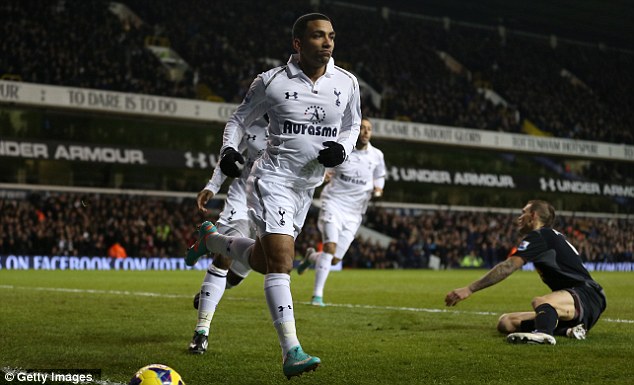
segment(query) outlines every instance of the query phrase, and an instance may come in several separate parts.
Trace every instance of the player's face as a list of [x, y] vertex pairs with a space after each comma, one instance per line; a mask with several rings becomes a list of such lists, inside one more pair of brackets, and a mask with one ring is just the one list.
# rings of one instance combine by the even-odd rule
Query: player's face
[[299, 52], [301, 65], [307, 65], [313, 68], [320, 68], [325, 66], [331, 57], [334, 49], [334, 45], [335, 33], [331, 23], [325, 20], [314, 20], [308, 22], [306, 31], [303, 38], [294, 40], [295, 49]]
[[518, 230], [521, 234], [527, 234], [534, 230], [534, 213], [531, 209], [531, 205], [526, 205], [522, 210], [521, 215], [517, 218], [516, 222]]
[[360, 147], [365, 148], [368, 144], [370, 141], [372, 134], [372, 125], [369, 120], [363, 119], [361, 122], [360, 128], [360, 132], [357, 141], [357, 147]]

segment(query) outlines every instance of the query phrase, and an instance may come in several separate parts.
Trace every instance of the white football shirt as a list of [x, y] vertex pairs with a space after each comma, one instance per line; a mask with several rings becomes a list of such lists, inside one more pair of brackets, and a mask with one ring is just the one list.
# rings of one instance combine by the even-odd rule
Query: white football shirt
[[295, 54], [291, 57], [286, 65], [274, 68], [257, 76], [244, 99], [225, 127], [223, 149], [238, 146], [245, 130], [252, 123], [254, 119], [267, 113], [270, 119], [268, 144], [265, 152], [255, 163], [252, 172], [254, 176], [290, 187], [304, 189], [314, 188], [322, 183], [325, 169], [317, 160], [318, 154], [324, 147], [323, 142], [336, 141], [343, 145], [347, 155], [351, 154], [359, 133], [361, 116], [359, 86], [356, 78], [350, 73], [336, 66], [332, 57], [327, 65], [325, 74], [314, 83], [303, 73], [298, 63], [299, 55]]
[[384, 179], [386, 171], [383, 152], [368, 143], [366, 150], [358, 150], [355, 148], [346, 161], [340, 165], [331, 169], [332, 175], [329, 182], [322, 191], [321, 195], [321, 199], [328, 202], [328, 207], [335, 207], [343, 211], [354, 214], [364, 214], [375, 187], [383, 188]]
[[[238, 151], [245, 157], [245, 164], [241, 176], [233, 180], [228, 191], [224, 209], [220, 215], [218, 222], [226, 224], [234, 220], [244, 219], [248, 219], [246, 197], [246, 181], [249, 175], [254, 162], [260, 157], [266, 148], [268, 136], [267, 131], [268, 122], [261, 116], [251, 125], [247, 129], [238, 147]], [[219, 161], [214, 170], [212, 177], [204, 188], [216, 194], [227, 177], [220, 171]]]

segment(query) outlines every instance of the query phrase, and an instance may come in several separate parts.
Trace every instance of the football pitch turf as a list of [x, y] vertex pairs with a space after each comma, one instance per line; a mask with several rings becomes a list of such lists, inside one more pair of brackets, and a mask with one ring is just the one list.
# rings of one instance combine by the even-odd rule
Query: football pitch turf
[[253, 273], [239, 286], [226, 292], [212, 322], [209, 349], [205, 355], [190, 355], [187, 349], [197, 319], [191, 302], [203, 278], [202, 271], [0, 271], [0, 369], [101, 369], [101, 384], [126, 384], [137, 369], [150, 363], [163, 363], [177, 370], [188, 385], [209, 384], [277, 384], [281, 383], [330, 384], [634, 384], [634, 284], [634, 273], [594, 272], [592, 276], [604, 286], [608, 299], [608, 308], [585, 341], [557, 337], [557, 345], [510, 345], [495, 329], [497, 318], [505, 312], [530, 310], [530, 299], [549, 291], [535, 272], [518, 272], [499, 284], [479, 292], [451, 309], [444, 306], [444, 296], [450, 289], [466, 285], [484, 274], [484, 270], [429, 271], [425, 270], [346, 270], [330, 274], [324, 297], [327, 307], [320, 308], [309, 305], [314, 275], [312, 270], [300, 277], [293, 271], [291, 283], [299, 338], [305, 351], [322, 359], [321, 367], [289, 382], [282, 374], [280, 349], [263, 294], [263, 276]]

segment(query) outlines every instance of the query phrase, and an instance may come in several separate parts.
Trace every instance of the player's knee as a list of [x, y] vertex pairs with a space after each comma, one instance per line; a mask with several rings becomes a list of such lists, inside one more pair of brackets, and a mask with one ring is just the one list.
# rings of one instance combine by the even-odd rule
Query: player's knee
[[229, 269], [232, 260], [225, 256], [219, 255], [221, 254], [215, 254], [213, 258], [213, 265], [217, 267], [218, 268], [225, 270]]
[[290, 274], [291, 271], [293, 266], [292, 267], [292, 262], [288, 262], [284, 261], [285, 262], [267, 260], [266, 270], [265, 274], [272, 273], [277, 273]]
[[333, 258], [331, 262], [331, 266], [332, 264], [333, 266], [337, 264], [341, 261], [341, 259], [334, 257]]
[[503, 314], [498, 318], [497, 330], [501, 333], [507, 334], [513, 332], [515, 329], [512, 318], [509, 314]]
[[227, 281], [226, 288], [228, 289], [234, 287], [238, 285], [242, 282], [243, 278], [230, 270], [229, 271], [227, 275]]
[[336, 251], [336, 243], [328, 242], [323, 245], [323, 252], [331, 254], [335, 255], [334, 254]]

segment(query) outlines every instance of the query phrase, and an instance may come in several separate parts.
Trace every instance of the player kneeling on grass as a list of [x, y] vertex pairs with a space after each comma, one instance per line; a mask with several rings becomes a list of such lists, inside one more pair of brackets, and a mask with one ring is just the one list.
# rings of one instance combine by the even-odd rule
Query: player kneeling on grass
[[536, 297], [532, 301], [533, 312], [520, 312], [504, 314], [500, 317], [497, 327], [500, 332], [508, 333], [507, 342], [514, 343], [549, 344], [553, 346], [556, 342], [554, 335], [563, 335], [578, 339], [585, 339], [586, 332], [596, 323], [606, 307], [606, 299], [604, 291], [598, 283], [594, 281], [583, 265], [577, 250], [565, 239], [564, 235], [551, 228], [555, 218], [554, 208], [547, 202], [539, 200], [530, 200], [525, 207], [516, 222], [520, 233], [525, 236], [518, 246], [512, 250], [509, 258], [493, 267], [486, 275], [466, 287], [455, 289], [447, 294], [445, 301], [447, 306], [453, 306], [465, 299], [475, 292], [493, 285], [501, 281], [523, 266], [527, 262], [532, 262], [545, 284], [549, 286], [552, 292], [543, 296]]

